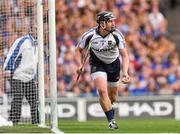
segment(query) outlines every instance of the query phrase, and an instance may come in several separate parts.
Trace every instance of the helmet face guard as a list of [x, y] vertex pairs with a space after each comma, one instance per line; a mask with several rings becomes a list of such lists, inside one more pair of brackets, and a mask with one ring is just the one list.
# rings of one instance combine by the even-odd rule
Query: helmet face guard
[[108, 11], [104, 11], [97, 14], [97, 19], [96, 20], [99, 25], [101, 21], [102, 23], [103, 21], [106, 22], [113, 19], [116, 19], [113, 13]]

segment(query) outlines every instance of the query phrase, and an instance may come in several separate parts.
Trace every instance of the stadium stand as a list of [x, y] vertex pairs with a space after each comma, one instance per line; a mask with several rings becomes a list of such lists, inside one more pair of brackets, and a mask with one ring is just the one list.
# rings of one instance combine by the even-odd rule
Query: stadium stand
[[[89, 74], [90, 68], [88, 64], [86, 64], [84, 72], [80, 79], [79, 85], [76, 84], [76, 73], [78, 57], [74, 56], [75, 47], [80, 36], [85, 31], [91, 27], [96, 26], [95, 16], [99, 11], [106, 10], [110, 10], [117, 16], [116, 23], [118, 29], [124, 34], [130, 51], [130, 75], [132, 76], [132, 80], [131, 84], [127, 85], [120, 84], [119, 95], [125, 96], [130, 95], [134, 96], [143, 95], [161, 95], [180, 94], [180, 65], [178, 52], [177, 52], [175, 43], [169, 39], [169, 34], [167, 29], [168, 25], [168, 21], [166, 15], [166, 10], [160, 0], [107, 0], [56, 0], [56, 22], [57, 44], [57, 77], [58, 83], [57, 88], [59, 96], [65, 96], [69, 97], [73, 96], [88, 97], [97, 96], [96, 88], [92, 82]], [[12, 20], [6, 20], [6, 16], [2, 12], [11, 10], [12, 4], [7, 1], [5, 6], [1, 6], [0, 13], [0, 21], [4, 21], [6, 23], [0, 23], [0, 31], [3, 35], [0, 39], [0, 51], [7, 51], [8, 48], [4, 48], [3, 46], [8, 46], [2, 44], [12, 44], [13, 40], [17, 37], [19, 32], [23, 32], [21, 29], [22, 25], [17, 21], [16, 25], [12, 25]], [[2, 66], [4, 55], [0, 55], [0, 75], [2, 71]], [[10, 34], [14, 34], [13, 38], [7, 39]], [[3, 83], [0, 83], [0, 89], [3, 89]], [[46, 88], [46, 96], [49, 96], [49, 92]], [[0, 90], [0, 95], [2, 95], [4, 90]]]
[[[117, 1], [91, 0], [85, 1], [81, 0], [75, 1], [63, 1], [59, 0], [56, 4], [57, 8], [57, 43], [58, 55], [57, 59], [58, 63], [58, 91], [60, 96], [96, 96], [97, 94], [93, 84], [90, 80], [90, 76], [88, 75], [89, 69], [89, 64], [86, 65], [84, 74], [82, 76], [79, 86], [74, 86], [76, 85], [75, 81], [76, 61], [78, 57], [74, 57], [74, 49], [80, 35], [89, 28], [96, 25], [94, 21], [96, 13], [101, 10], [111, 10], [117, 17], [116, 24], [118, 29], [125, 35], [128, 46], [130, 49], [130, 58], [131, 62], [130, 67], [130, 71], [132, 78], [131, 84], [127, 85], [120, 84], [119, 95], [130, 95], [134, 96], [141, 95], [162, 95], [179, 94], [180, 90], [179, 80], [180, 76], [179, 75], [180, 71], [179, 56], [174, 43], [169, 39], [169, 35], [167, 30], [168, 22], [166, 15], [166, 10], [162, 1], [152, 0], [137, 0], [131, 1], [127, 0]], [[57, 7], [63, 7], [60, 9]]]

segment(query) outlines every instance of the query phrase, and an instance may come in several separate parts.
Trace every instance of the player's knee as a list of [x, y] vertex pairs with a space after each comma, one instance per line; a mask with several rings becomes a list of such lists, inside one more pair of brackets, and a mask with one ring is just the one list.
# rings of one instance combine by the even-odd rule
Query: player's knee
[[108, 95], [107, 91], [103, 90], [99, 90], [99, 94], [100, 98], [106, 98]]

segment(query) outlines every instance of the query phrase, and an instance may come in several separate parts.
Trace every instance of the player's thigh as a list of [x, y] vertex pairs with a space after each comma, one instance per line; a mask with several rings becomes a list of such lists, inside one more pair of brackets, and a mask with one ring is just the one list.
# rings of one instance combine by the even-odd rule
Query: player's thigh
[[99, 93], [102, 94], [107, 93], [105, 94], [109, 93], [107, 91], [107, 82], [105, 78], [100, 76], [101, 77], [98, 77], [95, 79], [94, 80], [95, 85]]
[[119, 59], [116, 59], [113, 63], [109, 64], [106, 68], [107, 75], [108, 87], [112, 88], [111, 87], [114, 89], [114, 87], [118, 87], [119, 86], [120, 72], [120, 63]]
[[98, 66], [91, 65], [91, 77], [94, 82], [94, 83], [96, 87], [99, 92], [99, 93], [104, 92], [108, 93], [107, 92], [107, 75], [105, 71], [102, 67]]
[[109, 67], [106, 68], [107, 73], [108, 93], [110, 98], [115, 99], [118, 93], [118, 89], [120, 76], [120, 62], [118, 58], [111, 64], [107, 66]]

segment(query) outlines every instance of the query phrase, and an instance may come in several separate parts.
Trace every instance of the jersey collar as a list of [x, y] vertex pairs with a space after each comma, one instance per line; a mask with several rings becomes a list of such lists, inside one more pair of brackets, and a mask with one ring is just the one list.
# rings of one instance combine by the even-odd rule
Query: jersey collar
[[106, 37], [114, 31], [114, 30], [105, 35], [104, 36], [100, 34], [99, 30], [100, 26], [99, 25], [96, 29], [96, 34], [100, 35], [103, 39], [104, 38]]

